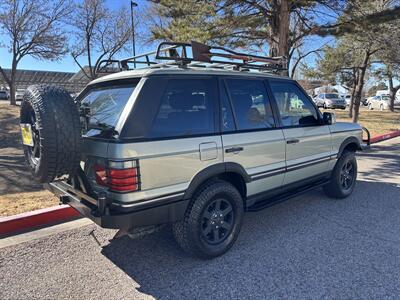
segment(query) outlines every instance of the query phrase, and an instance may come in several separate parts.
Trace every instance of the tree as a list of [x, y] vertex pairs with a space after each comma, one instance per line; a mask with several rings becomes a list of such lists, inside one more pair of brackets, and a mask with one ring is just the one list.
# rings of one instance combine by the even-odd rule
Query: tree
[[[352, 26], [343, 26], [341, 30], [342, 32], [335, 47], [327, 47], [324, 59], [318, 63], [319, 67], [319, 73], [322, 77], [326, 76], [330, 77], [335, 76], [343, 79], [352, 84], [352, 100], [350, 108], [350, 112], [353, 122], [358, 122], [359, 108], [367, 70], [373, 59], [388, 47], [393, 39], [393, 35], [398, 37], [399, 31], [399, 27], [397, 26], [399, 9], [393, 7], [394, 4], [398, 4], [397, 0], [355, 0], [350, 1], [341, 19], [343, 24], [351, 24]], [[371, 14], [379, 17], [386, 22], [377, 23], [375, 19], [370, 19]], [[392, 13], [392, 20], [387, 18]]]
[[379, 82], [379, 83], [373, 86], [369, 89], [367, 94], [371, 97], [371, 96], [375, 96], [377, 91], [382, 90], [388, 90], [388, 86], [384, 83], [383, 82]]
[[309, 1], [287, 0], [261, 1], [245, 0], [224, 0], [206, 1], [190, 0], [186, 1], [172, 0], [153, 0], [153, 11], [150, 28], [152, 33], [151, 40], [163, 40], [186, 41], [194, 40], [226, 46], [238, 47], [250, 49], [265, 50], [268, 44], [269, 56], [283, 56], [287, 58], [287, 69], [292, 61], [293, 65], [291, 75], [293, 75], [299, 62], [320, 49], [315, 49], [295, 54], [295, 49], [301, 48], [306, 37], [315, 33], [317, 28], [328, 23], [320, 24], [316, 17], [324, 9], [336, 17], [342, 9], [344, 0], [319, 0]]
[[377, 53], [376, 58], [380, 66], [375, 72], [375, 75], [381, 80], [387, 80], [389, 86], [385, 88], [389, 90], [390, 102], [389, 108], [393, 113], [394, 109], [394, 105], [396, 94], [400, 88], [400, 84], [395, 85], [395, 82], [400, 80], [400, 30], [398, 29], [400, 25], [400, 21], [398, 20], [393, 22], [389, 25], [389, 29], [390, 35], [393, 35], [392, 39], [388, 39], [388, 44], [382, 50]]
[[[127, 14], [127, 9], [122, 7], [119, 11], [113, 11], [105, 7], [105, 0], [84, 0], [83, 2], [76, 5], [72, 26], [74, 27], [74, 31], [75, 38], [71, 53], [74, 60], [78, 65], [84, 74], [91, 80], [98, 77], [97, 69], [101, 61], [105, 59], [112, 59], [115, 54], [121, 51], [126, 51], [127, 44], [130, 39], [132, 34], [131, 23], [129, 19], [129, 14]], [[82, 57], [86, 58], [87, 62], [87, 68], [79, 62]]]
[[0, 65], [0, 71], [10, 89], [10, 105], [16, 105], [15, 95], [16, 87], [16, 72], [19, 62], [26, 56], [30, 56], [42, 60], [57, 60], [67, 52], [65, 32], [62, 27], [63, 22], [70, 12], [70, 3], [66, 0], [57, 0], [53, 1], [39, 0], [0, 0], [0, 24], [1, 30], [8, 40], [6, 45], [0, 45], [7, 48], [12, 55], [11, 68], [10, 76], [8, 77]]

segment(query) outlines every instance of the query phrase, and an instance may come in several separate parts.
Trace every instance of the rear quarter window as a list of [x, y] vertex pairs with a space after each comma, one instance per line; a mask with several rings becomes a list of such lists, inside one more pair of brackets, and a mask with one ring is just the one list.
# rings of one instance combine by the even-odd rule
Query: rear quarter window
[[215, 98], [213, 78], [203, 78], [201, 79], [170, 79], [168, 83], [165, 91], [162, 96], [161, 102], [151, 127], [149, 134], [149, 138], [165, 138], [207, 134], [211, 134], [215, 132], [214, 109]]

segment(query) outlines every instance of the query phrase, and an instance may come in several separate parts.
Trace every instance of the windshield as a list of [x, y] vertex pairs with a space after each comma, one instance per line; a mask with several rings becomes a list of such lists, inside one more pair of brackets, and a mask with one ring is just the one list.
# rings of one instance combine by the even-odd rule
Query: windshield
[[339, 95], [337, 94], [325, 94], [325, 98], [330, 99], [338, 99], [339, 97]]
[[90, 108], [90, 124], [103, 124], [111, 127], [115, 127], [122, 112], [125, 106], [133, 92], [136, 86], [136, 85], [109, 87], [91, 91], [83, 98], [82, 103], [88, 105]]

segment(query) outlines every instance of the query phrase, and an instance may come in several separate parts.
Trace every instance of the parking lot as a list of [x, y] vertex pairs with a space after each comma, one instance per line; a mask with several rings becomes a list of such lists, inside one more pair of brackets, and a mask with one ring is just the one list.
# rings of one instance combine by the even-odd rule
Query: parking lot
[[223, 256], [210, 261], [201, 261], [188, 256], [178, 248], [167, 229], [135, 240], [124, 237], [112, 241], [115, 230], [105, 230], [91, 225], [0, 249], [0, 299], [145, 299], [152, 298], [173, 299], [280, 298], [289, 299], [309, 298], [362, 299], [400, 298], [400, 137], [375, 145], [371, 151], [359, 155], [359, 179], [355, 192], [348, 198], [341, 201], [328, 199], [318, 190], [274, 206], [260, 212], [247, 214], [239, 239], [230, 252]]

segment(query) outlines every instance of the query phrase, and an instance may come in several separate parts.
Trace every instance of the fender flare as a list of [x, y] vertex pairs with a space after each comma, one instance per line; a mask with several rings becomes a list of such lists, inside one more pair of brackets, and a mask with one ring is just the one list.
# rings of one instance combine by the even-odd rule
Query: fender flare
[[355, 144], [357, 148], [357, 150], [362, 150], [360, 143], [360, 142], [357, 137], [352, 136], [347, 138], [342, 142], [342, 143], [339, 149], [339, 151], [337, 155], [338, 159], [341, 156], [344, 150], [347, 146], [351, 144]]
[[246, 183], [251, 181], [251, 177], [247, 173], [245, 169], [240, 165], [236, 163], [232, 162], [227, 162], [225, 163], [219, 163], [211, 165], [206, 168], [202, 170], [194, 176], [189, 185], [184, 195], [184, 199], [191, 199], [196, 190], [205, 182], [209, 179], [216, 176], [223, 174], [227, 172], [231, 172], [239, 174], [243, 179]]

